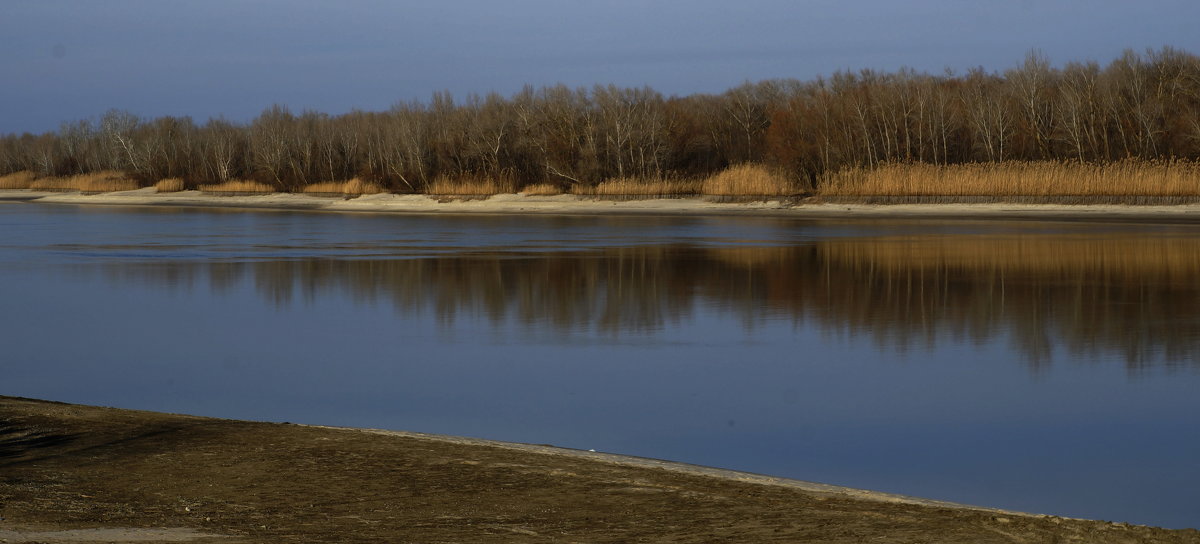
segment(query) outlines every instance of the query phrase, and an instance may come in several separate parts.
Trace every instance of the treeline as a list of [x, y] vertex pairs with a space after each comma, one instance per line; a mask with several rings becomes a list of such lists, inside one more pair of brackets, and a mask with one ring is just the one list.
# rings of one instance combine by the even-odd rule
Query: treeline
[[938, 165], [1005, 161], [1070, 160], [1101, 163], [1126, 159], [1200, 159], [1200, 56], [1165, 47], [1140, 54], [1130, 51], [1103, 67], [1095, 62], [1072, 62], [1059, 69], [1038, 53], [1030, 53], [1022, 64], [998, 74], [975, 69], [963, 75], [931, 75], [910, 70], [842, 72], [815, 81], [775, 80], [744, 84], [720, 94], [666, 97], [650, 88], [531, 86], [510, 97], [492, 94], [456, 100], [448, 92], [435, 93], [430, 101], [401, 103], [384, 112], [357, 111], [337, 116], [308, 111], [296, 114], [276, 104], [245, 125], [217, 118], [198, 124], [188, 117], [141, 118], [115, 109], [97, 119], [64, 123], [56, 132], [0, 136], [0, 175], [26, 171], [35, 176], [65, 176], [116, 170], [146, 185], [165, 178], [181, 178], [188, 187], [249, 179], [287, 191], [299, 191], [310, 184], [359, 178], [396, 192], [421, 192], [436, 180], [500, 180], [509, 185], [552, 184], [563, 188], [586, 187], [611, 179], [696, 179], [741, 163], [759, 163], [817, 187], [834, 171], [913, 161]]

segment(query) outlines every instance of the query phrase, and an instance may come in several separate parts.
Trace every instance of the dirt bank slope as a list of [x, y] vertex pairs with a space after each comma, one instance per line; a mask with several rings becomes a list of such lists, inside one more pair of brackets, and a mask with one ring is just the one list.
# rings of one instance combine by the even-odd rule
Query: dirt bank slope
[[0, 397], [0, 538], [10, 542], [153, 541], [230, 542], [739, 542], [1200, 542], [1200, 533], [922, 504], [760, 480], [743, 481], [728, 476], [545, 450], [427, 436], [222, 420], [100, 408]]

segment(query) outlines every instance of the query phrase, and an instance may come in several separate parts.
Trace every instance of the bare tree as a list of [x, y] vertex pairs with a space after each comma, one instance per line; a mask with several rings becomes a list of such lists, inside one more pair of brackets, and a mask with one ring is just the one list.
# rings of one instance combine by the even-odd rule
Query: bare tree
[[1052, 153], [1050, 147], [1055, 120], [1055, 102], [1053, 94], [1057, 84], [1056, 75], [1047, 58], [1042, 52], [1035, 50], [1028, 53], [1022, 66], [1005, 72], [1005, 78], [1012, 91], [1012, 96], [1018, 107], [1018, 117], [1031, 137], [1033, 144], [1036, 158], [1049, 158]]
[[199, 181], [219, 183], [250, 174], [246, 162], [249, 155], [248, 147], [249, 143], [246, 132], [228, 121], [219, 118], [209, 120], [198, 133], [199, 162], [203, 165], [199, 173], [194, 172], [190, 175]]
[[1059, 106], [1058, 132], [1076, 159], [1083, 160], [1099, 157], [1102, 151], [1099, 144], [1104, 130], [1099, 87], [1100, 70], [1095, 63], [1082, 64], [1071, 63], [1064, 69], [1059, 89]]
[[100, 130], [110, 141], [109, 164], [136, 172], [142, 171], [144, 158], [136, 147], [133, 135], [140, 122], [137, 116], [129, 112], [115, 109], [107, 112], [100, 120]]
[[987, 74], [980, 69], [970, 71], [965, 81], [961, 99], [976, 145], [983, 150], [988, 161], [1001, 162], [1006, 159], [1006, 150], [1013, 128], [1013, 113], [1007, 102], [1002, 82], [998, 77]]
[[276, 104], [267, 109], [251, 123], [249, 136], [253, 168], [278, 188], [287, 188], [286, 175], [290, 165], [295, 118], [285, 106]]
[[761, 146], [755, 145], [769, 126], [770, 122], [769, 110], [773, 102], [779, 101], [780, 90], [775, 82], [766, 81], [756, 84], [748, 82], [726, 92], [723, 96], [725, 100], [724, 105], [726, 113], [743, 139], [745, 153], [738, 157], [739, 161], [753, 161], [757, 159], [757, 151]]

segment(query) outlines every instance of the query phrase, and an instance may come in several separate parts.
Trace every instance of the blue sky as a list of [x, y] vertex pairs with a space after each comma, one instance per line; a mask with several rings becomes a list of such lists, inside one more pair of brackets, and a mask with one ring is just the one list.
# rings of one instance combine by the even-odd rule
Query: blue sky
[[435, 91], [512, 94], [526, 84], [651, 86], [667, 94], [722, 91], [743, 81], [785, 77], [810, 79], [842, 69], [895, 69], [905, 66], [936, 73], [979, 66], [999, 71], [1017, 64], [1033, 47], [1044, 51], [1055, 64], [1086, 58], [1106, 63], [1127, 48], [1142, 50], [1169, 45], [1200, 54], [1200, 2], [1189, 0], [981, 0], [865, 1], [697, 0], [563, 2], [547, 0], [406, 2], [289, 0], [176, 2], [157, 0], [62, 1], [46, 0], [3, 0], [0, 17], [0, 133], [53, 131], [64, 121], [95, 117], [114, 107], [143, 116], [190, 115], [199, 122], [217, 116], [245, 122], [273, 103], [331, 113], [385, 109], [397, 101], [426, 100]]

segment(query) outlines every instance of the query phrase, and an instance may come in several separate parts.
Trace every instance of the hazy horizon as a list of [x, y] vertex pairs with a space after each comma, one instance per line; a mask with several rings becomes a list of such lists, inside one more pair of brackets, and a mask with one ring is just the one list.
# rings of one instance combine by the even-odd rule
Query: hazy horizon
[[62, 122], [94, 118], [115, 107], [143, 117], [189, 116], [201, 123], [212, 116], [247, 122], [271, 104], [337, 114], [355, 109], [382, 110], [399, 101], [428, 100], [433, 92], [513, 94], [526, 84], [650, 86], [668, 95], [719, 93], [744, 81], [784, 78], [808, 80], [843, 70], [913, 68], [922, 72], [964, 71], [977, 66], [996, 72], [1017, 65], [1031, 49], [1041, 50], [1055, 65], [1091, 59], [1106, 64], [1127, 49], [1139, 51], [1169, 46], [1193, 52], [1200, 50], [1191, 22], [1200, 19], [1200, 3], [1166, 0], [1139, 4], [1074, 0], [956, 2], [948, 0], [896, 3], [870, 0], [849, 9], [837, 2], [822, 0], [803, 4], [766, 0], [736, 6], [711, 1], [642, 3], [624, 0], [581, 6], [534, 0], [496, 4], [472, 1], [409, 5], [370, 1], [334, 4], [306, 1], [172, 3], [122, 0], [104, 3], [11, 1], [0, 24], [6, 43], [0, 67], [13, 81], [0, 89], [0, 134], [55, 131]]

